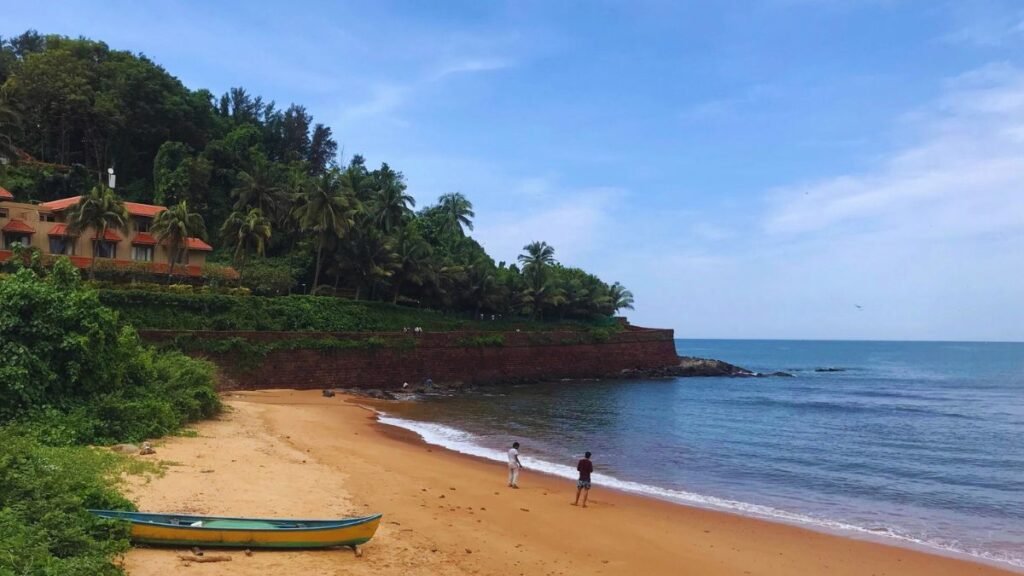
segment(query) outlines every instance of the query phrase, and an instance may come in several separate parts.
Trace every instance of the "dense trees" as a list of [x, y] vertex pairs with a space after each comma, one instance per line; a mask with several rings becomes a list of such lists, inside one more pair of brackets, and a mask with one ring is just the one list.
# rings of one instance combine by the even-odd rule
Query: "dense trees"
[[[632, 305], [632, 295], [619, 284], [609, 285], [581, 270], [563, 267], [555, 259], [555, 249], [543, 241], [527, 244], [517, 266], [496, 263], [470, 235], [475, 214], [472, 202], [460, 192], [449, 193], [419, 210], [403, 174], [385, 162], [372, 169], [361, 155], [342, 161], [331, 128], [316, 121], [306, 108], [295, 103], [283, 108], [238, 86], [218, 97], [205, 90], [192, 90], [144, 56], [111, 49], [103, 42], [29, 33], [0, 41], [0, 155], [11, 156], [15, 148], [21, 160], [0, 176], [0, 183], [22, 199], [45, 201], [88, 191], [114, 166], [118, 175], [118, 193], [123, 199], [171, 206], [157, 229], [178, 253], [186, 236], [200, 236], [201, 225], [220, 232], [215, 258], [232, 259], [243, 272], [242, 283], [255, 289], [272, 284], [279, 294], [282, 274], [299, 291], [337, 294], [481, 315], [528, 315], [538, 318], [583, 318], [608, 315]], [[101, 186], [92, 190], [112, 209], [118, 198]]]

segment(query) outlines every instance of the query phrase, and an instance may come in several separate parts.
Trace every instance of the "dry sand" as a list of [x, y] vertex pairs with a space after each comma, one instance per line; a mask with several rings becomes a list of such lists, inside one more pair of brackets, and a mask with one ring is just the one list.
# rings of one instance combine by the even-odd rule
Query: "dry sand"
[[156, 444], [157, 458], [173, 463], [162, 478], [129, 480], [129, 493], [142, 510], [187, 512], [212, 515], [329, 518], [380, 512], [385, 515], [379, 531], [358, 559], [350, 550], [255, 552], [228, 551], [232, 562], [186, 565], [173, 549], [134, 549], [124, 563], [132, 576], [177, 574], [258, 575], [575, 575], [748, 575], [983, 576], [1012, 573], [976, 563], [722, 513], [686, 507], [594, 487], [589, 509], [573, 508], [574, 483], [524, 470], [518, 491], [507, 488], [505, 466], [425, 445], [408, 433], [376, 423], [371, 412], [340, 397], [324, 398], [317, 392], [268, 391], [230, 394], [226, 415], [198, 425], [199, 437], [175, 437]]

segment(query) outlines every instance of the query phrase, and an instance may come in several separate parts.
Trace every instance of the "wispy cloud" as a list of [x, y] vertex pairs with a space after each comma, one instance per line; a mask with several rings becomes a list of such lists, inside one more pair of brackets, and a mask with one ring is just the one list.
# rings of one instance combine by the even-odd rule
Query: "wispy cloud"
[[511, 60], [496, 58], [465, 58], [440, 65], [431, 77], [432, 80], [436, 81], [452, 75], [486, 72], [499, 70], [511, 67], [515, 64]]
[[1024, 11], [1020, 11], [1019, 4], [1012, 7], [990, 2], [952, 2], [947, 5], [953, 21], [953, 30], [942, 39], [953, 44], [964, 44], [990, 48], [1004, 45], [1012, 41], [1024, 40]]
[[847, 225], [868, 227], [876, 231], [900, 230], [926, 236], [977, 235], [1010, 230], [1024, 232], [1024, 136], [1024, 73], [1006, 65], [992, 65], [951, 80], [947, 93], [934, 105], [917, 116], [921, 138], [915, 145], [894, 152], [877, 170], [774, 191], [765, 228], [769, 233], [796, 234], [833, 229]]
[[357, 104], [345, 108], [341, 116], [346, 120], [358, 120], [370, 117], [380, 117], [385, 116], [392, 117], [392, 113], [403, 104], [411, 88], [407, 86], [388, 84], [374, 86], [369, 98]]
[[532, 194], [542, 194], [546, 200], [533, 202], [524, 207], [480, 214], [475, 236], [495, 258], [514, 261], [524, 245], [535, 240], [543, 240], [557, 248], [556, 257], [568, 265], [581, 266], [586, 259], [605, 250], [615, 237], [612, 232], [617, 226], [614, 214], [626, 193], [623, 189], [602, 187], [598, 188], [570, 189], [551, 187], [545, 183], [543, 193], [532, 187]]
[[778, 97], [780, 92], [777, 87], [764, 84], [755, 84], [744, 89], [736, 95], [713, 99], [697, 103], [682, 111], [679, 116], [684, 122], [711, 122], [734, 118], [739, 116], [770, 100]]

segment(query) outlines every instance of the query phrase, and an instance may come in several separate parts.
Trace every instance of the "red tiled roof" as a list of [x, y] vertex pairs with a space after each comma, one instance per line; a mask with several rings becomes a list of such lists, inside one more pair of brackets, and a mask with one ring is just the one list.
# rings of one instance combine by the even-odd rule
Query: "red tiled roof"
[[141, 245], [156, 245], [157, 241], [154, 236], [146, 232], [138, 232], [132, 241], [132, 244]]
[[80, 196], [71, 197], [43, 203], [38, 206], [55, 211], [60, 211], [77, 204], [81, 197]]
[[[165, 207], [153, 205], [131, 202], [124, 202], [124, 205], [130, 215], [150, 218], [167, 209]], [[82, 196], [75, 196], [67, 198], [60, 199], [40, 204], [40, 206], [56, 212], [64, 210], [78, 203]]]
[[130, 215], [135, 216], [139, 216], [152, 218], [167, 208], [162, 206], [152, 205], [130, 202], [123, 202]]
[[69, 236], [67, 229], [67, 224], [63, 223], [58, 223], [53, 226], [48, 233], [48, 236]]
[[114, 231], [108, 228], [104, 231], [103, 240], [111, 242], [120, 242], [123, 238]]
[[14, 198], [13, 194], [11, 193], [7, 190], [2, 187], [0, 187], [0, 200], [13, 200]]
[[209, 244], [198, 238], [187, 238], [187, 246], [188, 250], [203, 251], [211, 251], [214, 249]]
[[20, 219], [11, 219], [2, 229], [3, 232], [22, 233], [32, 234], [36, 231]]

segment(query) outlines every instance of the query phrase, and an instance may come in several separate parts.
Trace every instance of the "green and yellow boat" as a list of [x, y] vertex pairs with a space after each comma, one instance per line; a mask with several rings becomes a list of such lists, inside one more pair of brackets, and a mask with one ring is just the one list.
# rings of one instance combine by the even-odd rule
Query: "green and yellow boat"
[[101, 518], [131, 522], [131, 541], [138, 543], [161, 545], [213, 547], [262, 548], [320, 548], [361, 545], [370, 540], [378, 528], [381, 515], [332, 520], [309, 520], [241, 518], [144, 513], [123, 511], [89, 510]]

